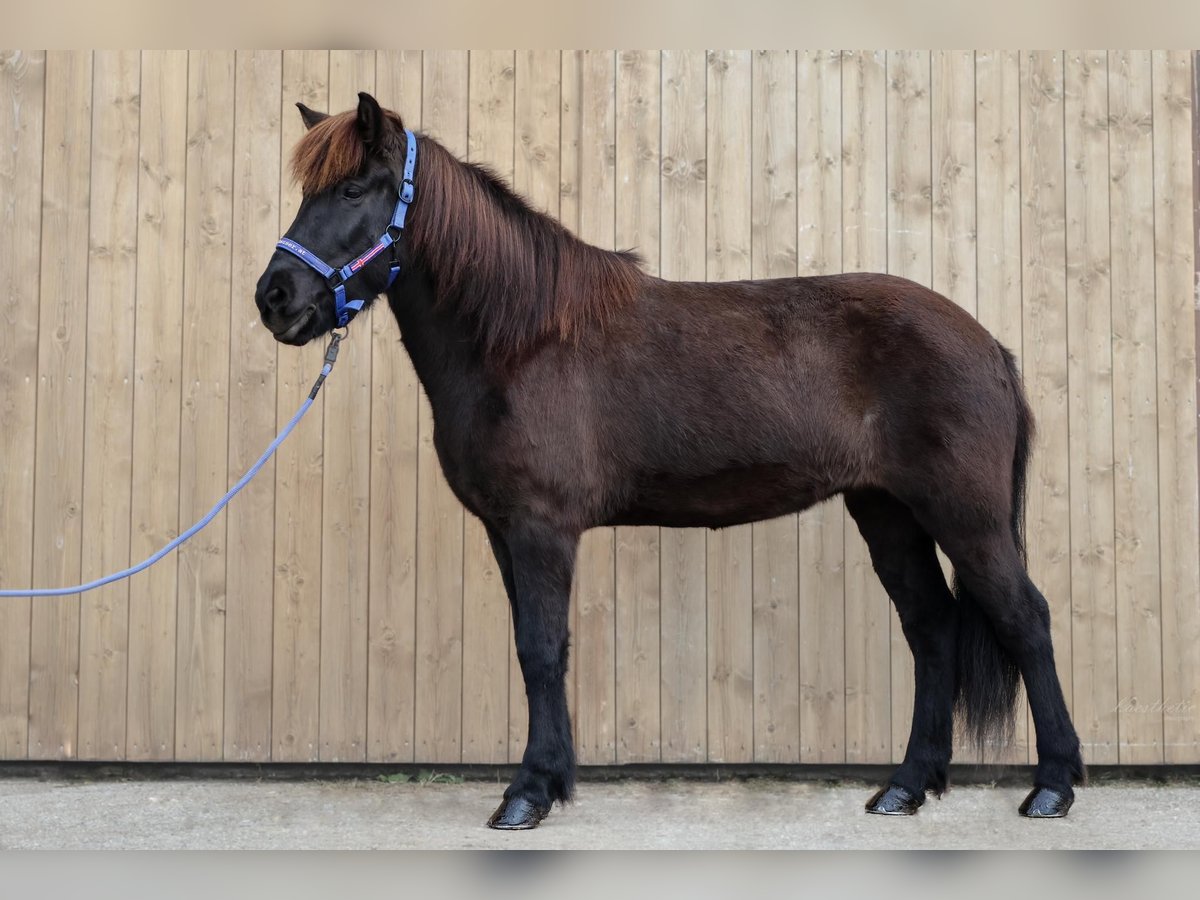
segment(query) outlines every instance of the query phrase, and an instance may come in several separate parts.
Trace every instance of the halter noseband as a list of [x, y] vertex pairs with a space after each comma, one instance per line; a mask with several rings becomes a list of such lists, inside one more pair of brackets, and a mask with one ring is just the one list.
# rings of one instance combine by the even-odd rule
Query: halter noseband
[[[299, 243], [286, 237], [280, 239], [276, 246], [294, 255], [325, 278], [335, 297], [337, 326], [344, 327], [363, 307], [369, 298], [347, 300], [345, 283], [362, 269], [383, 250], [394, 245], [399, 238], [404, 227], [408, 208], [414, 197], [414, 185], [413, 178], [417, 154], [416, 138], [411, 130], [405, 129], [407, 150], [397, 203], [390, 222], [380, 239], [366, 252], [340, 268], [332, 267]], [[394, 250], [386, 289], [392, 285], [399, 273], [400, 269]]]

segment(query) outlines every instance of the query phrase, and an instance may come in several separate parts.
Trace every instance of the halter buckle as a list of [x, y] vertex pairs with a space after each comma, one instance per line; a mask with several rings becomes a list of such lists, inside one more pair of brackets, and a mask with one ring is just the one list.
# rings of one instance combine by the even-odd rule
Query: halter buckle
[[401, 183], [399, 194], [400, 199], [407, 204], [413, 201], [415, 193], [415, 187], [413, 181], [409, 178], [405, 178]]

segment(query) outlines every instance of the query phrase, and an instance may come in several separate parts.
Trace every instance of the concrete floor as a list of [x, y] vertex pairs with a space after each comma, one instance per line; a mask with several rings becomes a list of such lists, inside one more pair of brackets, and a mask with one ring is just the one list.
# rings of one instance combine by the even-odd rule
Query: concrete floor
[[15, 778], [0, 781], [0, 849], [69, 848], [343, 849], [452, 848], [706, 849], [711, 848], [1200, 848], [1200, 782], [1191, 781], [1167, 785], [1137, 782], [1098, 785], [1079, 791], [1075, 807], [1067, 820], [1028, 821], [1016, 815], [1025, 788], [956, 785], [941, 802], [931, 798], [917, 817], [904, 819], [867, 816], [861, 808], [872, 789], [860, 783], [831, 785], [761, 778], [716, 782], [667, 780], [582, 783], [574, 804], [554, 811], [539, 829], [529, 832], [494, 832], [483, 826], [504, 786], [479, 781], [456, 784], [393, 784], [367, 780], [313, 781], [182, 780], [88, 782]]

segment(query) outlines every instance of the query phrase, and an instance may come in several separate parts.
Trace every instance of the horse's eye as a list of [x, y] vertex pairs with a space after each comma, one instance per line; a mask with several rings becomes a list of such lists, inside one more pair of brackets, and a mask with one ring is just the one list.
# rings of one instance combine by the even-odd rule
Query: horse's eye
[[346, 199], [353, 200], [361, 198], [362, 192], [358, 187], [351, 186], [344, 189], [343, 195]]

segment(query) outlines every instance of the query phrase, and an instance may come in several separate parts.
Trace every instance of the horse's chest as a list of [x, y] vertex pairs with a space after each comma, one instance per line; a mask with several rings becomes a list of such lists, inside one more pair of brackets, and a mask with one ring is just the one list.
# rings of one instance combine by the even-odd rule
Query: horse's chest
[[476, 470], [478, 466], [478, 460], [473, 458], [468, 449], [467, 435], [460, 429], [435, 425], [433, 436], [433, 446], [446, 483], [464, 506], [478, 515], [479, 497], [479, 489], [472, 486], [478, 482]]
[[503, 441], [494, 429], [478, 425], [472, 428], [455, 423], [434, 428], [433, 445], [447, 485], [467, 510], [481, 519], [491, 520], [504, 512], [505, 504], [504, 497], [511, 493], [511, 466], [505, 464], [505, 455], [502, 451]]

